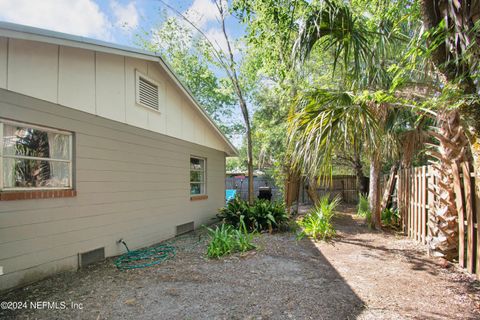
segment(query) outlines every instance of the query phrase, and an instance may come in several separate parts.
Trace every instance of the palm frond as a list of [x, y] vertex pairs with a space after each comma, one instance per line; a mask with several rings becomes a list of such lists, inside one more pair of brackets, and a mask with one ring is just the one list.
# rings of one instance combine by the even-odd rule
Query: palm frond
[[303, 92], [296, 100], [295, 105], [296, 112], [292, 112], [289, 118], [289, 149], [295, 166], [310, 177], [327, 177], [331, 174], [332, 166], [332, 159], [336, 150], [359, 138], [372, 148], [377, 144], [379, 128], [376, 116], [368, 105], [356, 103], [354, 94], [350, 92], [329, 91], [320, 89]]
[[303, 62], [309, 55], [312, 50], [317, 43], [324, 45], [326, 50], [333, 49], [334, 55], [334, 70], [340, 58], [345, 66], [349, 66], [353, 60], [354, 72], [359, 73], [361, 69], [362, 61], [366, 61], [370, 57], [370, 52], [369, 42], [367, 38], [369, 33], [367, 29], [359, 18], [354, 16], [349, 6], [344, 2], [332, 0], [326, 0], [312, 4], [307, 11], [299, 33], [298, 38], [294, 45], [293, 55], [298, 58]]

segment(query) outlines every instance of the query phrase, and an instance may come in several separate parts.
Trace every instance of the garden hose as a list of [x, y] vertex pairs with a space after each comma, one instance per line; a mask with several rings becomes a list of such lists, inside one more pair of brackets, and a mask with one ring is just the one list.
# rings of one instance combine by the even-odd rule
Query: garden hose
[[116, 259], [114, 263], [117, 268], [121, 270], [144, 268], [156, 265], [174, 257], [176, 253], [175, 247], [165, 244], [161, 244], [154, 247], [150, 247], [142, 249], [130, 251], [128, 247], [125, 242], [121, 238], [118, 242], [123, 244], [126, 248], [127, 252]]

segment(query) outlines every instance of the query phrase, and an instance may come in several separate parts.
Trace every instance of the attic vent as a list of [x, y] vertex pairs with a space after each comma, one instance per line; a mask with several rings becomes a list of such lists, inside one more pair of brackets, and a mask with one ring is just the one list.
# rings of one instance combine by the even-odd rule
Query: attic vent
[[179, 235], [187, 233], [194, 230], [194, 221], [179, 225], [176, 228], [176, 235]]
[[155, 110], [159, 110], [159, 85], [153, 80], [141, 74], [137, 71], [136, 73], [137, 83], [136, 97], [137, 103], [143, 106], [151, 108]]
[[99, 262], [104, 260], [105, 258], [105, 248], [103, 247], [94, 250], [82, 253], [79, 253], [79, 267], [84, 267], [93, 263]]

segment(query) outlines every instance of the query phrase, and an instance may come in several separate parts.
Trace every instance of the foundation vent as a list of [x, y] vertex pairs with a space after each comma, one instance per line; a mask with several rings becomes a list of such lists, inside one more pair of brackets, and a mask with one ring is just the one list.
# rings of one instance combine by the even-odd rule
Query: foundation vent
[[194, 221], [179, 225], [176, 226], [176, 234], [177, 236], [180, 235], [190, 232], [194, 230]]
[[79, 267], [82, 268], [94, 263], [102, 261], [105, 259], [105, 248], [103, 247], [101, 248], [95, 249], [87, 252], [81, 253], [79, 253]]

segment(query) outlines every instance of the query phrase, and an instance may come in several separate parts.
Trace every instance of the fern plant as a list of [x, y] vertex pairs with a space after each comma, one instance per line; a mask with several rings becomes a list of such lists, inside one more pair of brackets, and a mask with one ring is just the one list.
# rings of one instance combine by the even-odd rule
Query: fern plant
[[381, 220], [382, 218], [382, 222], [384, 225], [397, 226], [399, 222], [400, 218], [400, 216], [398, 210], [390, 208], [386, 208], [382, 213]]
[[334, 215], [334, 211], [340, 202], [340, 198], [337, 196], [330, 201], [329, 195], [325, 195], [320, 200], [318, 204], [311, 210], [299, 221], [299, 225], [303, 230], [298, 234], [297, 238], [300, 239], [306, 236], [310, 237], [316, 240], [325, 240], [333, 237], [336, 235], [336, 231], [331, 221]]

